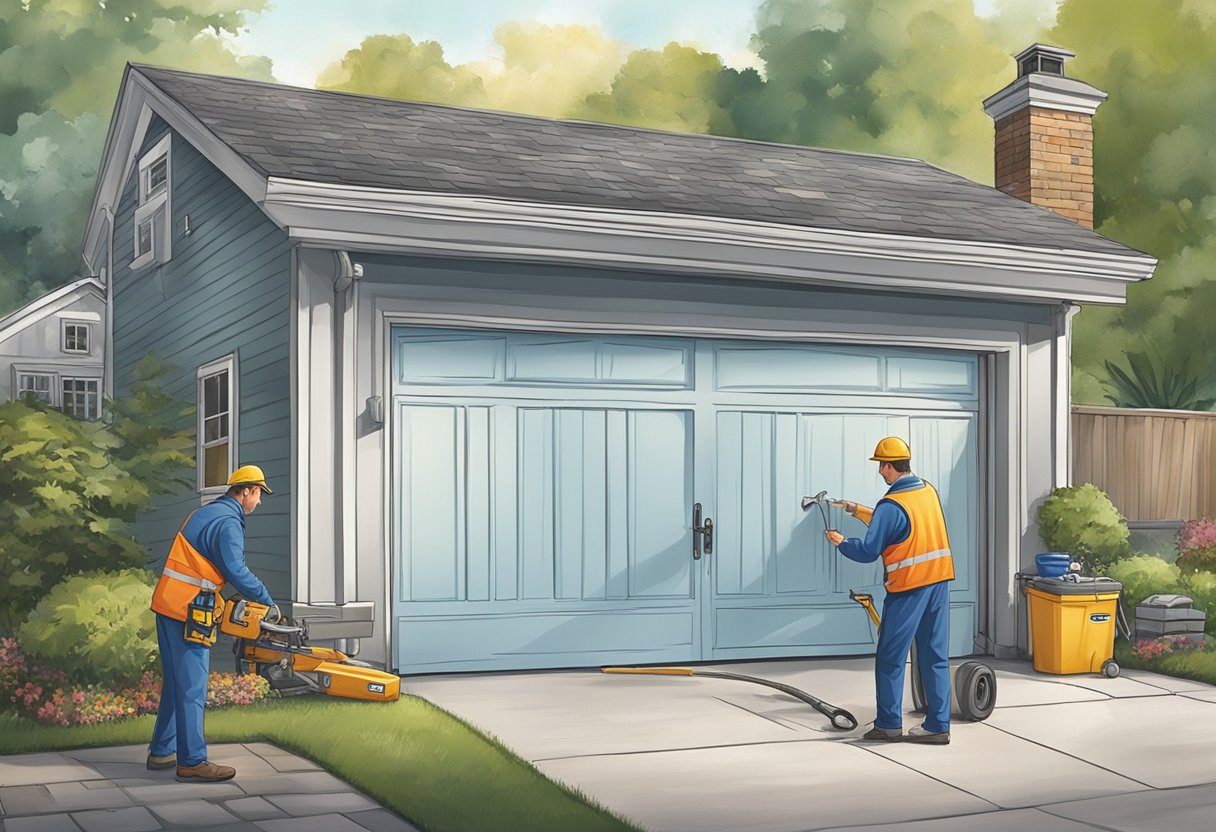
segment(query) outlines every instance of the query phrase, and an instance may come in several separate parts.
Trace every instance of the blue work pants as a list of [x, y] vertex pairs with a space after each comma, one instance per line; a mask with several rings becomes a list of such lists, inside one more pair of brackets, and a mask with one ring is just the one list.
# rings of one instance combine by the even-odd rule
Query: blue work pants
[[157, 613], [156, 617], [158, 642], [163, 672], [163, 686], [150, 751], [154, 756], [166, 756], [176, 752], [178, 767], [194, 766], [208, 759], [204, 732], [204, 712], [208, 685], [210, 648], [203, 645], [185, 642], [184, 623]]
[[877, 707], [876, 727], [888, 729], [902, 728], [902, 705], [905, 664], [912, 642], [916, 643], [919, 668], [924, 688], [927, 712], [924, 725], [926, 730], [934, 733], [950, 731], [951, 673], [948, 659], [949, 625], [949, 581], [943, 581], [907, 591], [887, 594], [883, 604], [875, 664]]

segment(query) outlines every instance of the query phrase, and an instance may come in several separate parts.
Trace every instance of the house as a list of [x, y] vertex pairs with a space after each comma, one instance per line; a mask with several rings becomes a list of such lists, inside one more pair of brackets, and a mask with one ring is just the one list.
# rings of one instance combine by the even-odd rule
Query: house
[[45, 294], [0, 320], [0, 401], [10, 401], [28, 393], [81, 419], [97, 419], [101, 416], [104, 387], [106, 287], [90, 276], [65, 285]]
[[[1092, 207], [1092, 114], [1104, 94], [1063, 74], [1062, 51], [1036, 45], [1019, 57], [1020, 77], [986, 104], [997, 123], [998, 184], [1047, 209], [916, 160], [542, 118], [306, 89], [132, 65], [123, 78], [82, 251], [94, 272], [111, 272], [116, 390], [129, 388], [134, 361], [150, 350], [179, 368], [169, 392], [198, 404], [198, 488], [149, 512], [139, 532], [154, 551], [165, 551], [185, 512], [219, 490], [236, 464], [263, 465], [275, 490], [249, 524], [248, 559], [277, 599], [291, 599], [296, 617], [326, 620], [326, 636], [362, 639], [362, 655], [405, 673], [868, 653], [875, 643], [870, 623], [847, 592], [881, 588], [879, 567], [851, 563], [826, 546], [820, 514], [801, 509], [801, 497], [819, 492], [872, 504], [884, 491], [870, 456], [878, 438], [897, 433], [911, 440], [914, 467], [943, 494], [958, 576], [952, 587], [952, 654], [1013, 655], [1026, 648], [1015, 576], [1041, 548], [1032, 517], [1039, 500], [1068, 479], [1069, 325], [1080, 304], [1123, 304], [1128, 284], [1151, 276], [1156, 260], [1098, 235], [1083, 222]], [[829, 520], [848, 536], [863, 529], [836, 511]]]

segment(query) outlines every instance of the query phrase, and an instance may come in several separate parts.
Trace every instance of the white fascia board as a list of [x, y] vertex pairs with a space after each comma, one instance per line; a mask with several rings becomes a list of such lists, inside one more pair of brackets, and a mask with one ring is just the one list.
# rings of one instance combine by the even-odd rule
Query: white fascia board
[[82, 253], [91, 271], [95, 271], [96, 255], [103, 247], [104, 207], [116, 209], [124, 185], [134, 165], [154, 113], [197, 149], [254, 202], [261, 203], [266, 193], [266, 177], [226, 144], [220, 140], [190, 112], [166, 95], [135, 67], [128, 66], [107, 136], [96, 188], [82, 243]]
[[806, 284], [960, 295], [1030, 302], [1126, 303], [1126, 285], [1151, 277], [1157, 260], [1145, 254], [1122, 255], [818, 229], [724, 218], [622, 210], [326, 184], [270, 177], [263, 210], [298, 243], [358, 250], [570, 264], [613, 269], [654, 269], [706, 275], [785, 280]]
[[1038, 107], [1055, 110], [1081, 113], [1092, 116], [1108, 96], [1105, 92], [1078, 80], [1041, 73], [1032, 73], [1022, 77], [983, 101], [984, 110], [995, 122], [1028, 107]]

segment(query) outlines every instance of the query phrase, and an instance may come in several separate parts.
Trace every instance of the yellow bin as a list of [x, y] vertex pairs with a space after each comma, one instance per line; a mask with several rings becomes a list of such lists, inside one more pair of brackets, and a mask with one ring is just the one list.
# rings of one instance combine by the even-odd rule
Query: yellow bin
[[1113, 659], [1117, 607], [1122, 587], [1119, 582], [1103, 577], [1082, 577], [1075, 581], [1058, 578], [1033, 578], [1027, 587], [1034, 667], [1037, 671], [1056, 674], [1102, 673], [1113, 678], [1119, 674], [1119, 666]]

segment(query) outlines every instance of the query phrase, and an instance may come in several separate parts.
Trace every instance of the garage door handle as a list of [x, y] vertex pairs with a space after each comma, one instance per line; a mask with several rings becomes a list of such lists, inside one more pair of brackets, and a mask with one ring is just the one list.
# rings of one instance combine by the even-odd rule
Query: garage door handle
[[708, 555], [713, 553], [713, 523], [712, 518], [706, 518], [702, 525], [702, 506], [699, 502], [693, 505], [693, 518], [692, 522], [693, 538], [693, 559], [701, 559], [702, 545], [704, 554]]

